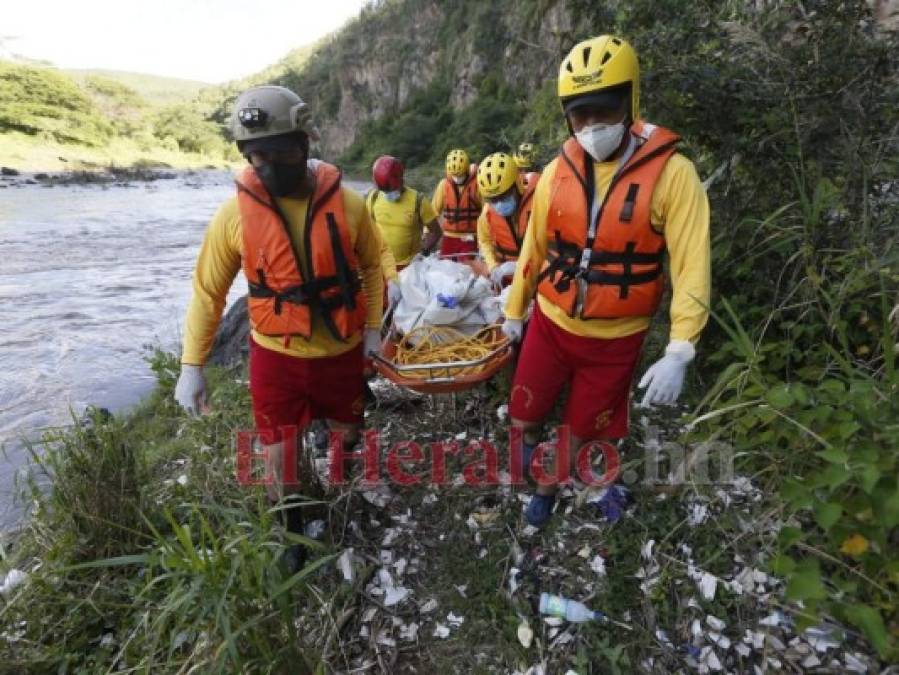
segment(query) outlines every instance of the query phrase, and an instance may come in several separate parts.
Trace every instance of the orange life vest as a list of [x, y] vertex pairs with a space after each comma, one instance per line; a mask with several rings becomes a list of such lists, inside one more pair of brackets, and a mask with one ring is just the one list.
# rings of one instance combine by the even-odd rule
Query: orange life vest
[[448, 174], [444, 181], [444, 203], [442, 215], [444, 219], [443, 229], [447, 232], [462, 234], [471, 234], [476, 232], [477, 226], [477, 220], [481, 210], [481, 203], [478, 194], [476, 176], [470, 174], [462, 185], [457, 185]]
[[629, 130], [636, 148], [612, 180], [595, 221], [591, 224], [591, 204], [594, 194], [593, 160], [572, 136], [564, 144], [557, 163], [547, 217], [548, 254], [539, 276], [538, 292], [564, 310], [569, 316], [587, 319], [653, 316], [662, 297], [664, 285], [662, 270], [665, 242], [663, 235], [654, 229], [651, 222], [651, 201], [654, 188], [667, 161], [675, 151], [679, 136], [669, 130], [638, 121]]
[[345, 340], [361, 330], [365, 322], [366, 308], [356, 260], [344, 211], [340, 171], [334, 166], [319, 161], [315, 170], [315, 189], [308, 206], [303, 230], [305, 266], [310, 278], [306, 277], [292, 242], [287, 221], [252, 167], [247, 167], [237, 180], [238, 202], [241, 218], [243, 245], [242, 266], [249, 285], [248, 309], [251, 326], [261, 334], [275, 336], [299, 335], [309, 339], [312, 331], [312, 312], [319, 313], [328, 329], [337, 339]]
[[519, 257], [523, 239], [531, 213], [531, 202], [537, 182], [531, 182], [521, 196], [515, 214], [511, 220], [499, 214], [491, 207], [487, 209], [486, 216], [497, 262], [515, 261]]

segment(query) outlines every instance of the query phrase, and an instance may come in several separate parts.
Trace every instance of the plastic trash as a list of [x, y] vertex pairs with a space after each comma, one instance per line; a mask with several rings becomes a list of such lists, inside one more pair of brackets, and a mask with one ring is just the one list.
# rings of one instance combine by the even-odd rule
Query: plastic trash
[[14, 568], [7, 573], [0, 584], [0, 595], [6, 596], [12, 593], [13, 590], [22, 584], [27, 580], [28, 574], [21, 570]]
[[543, 592], [540, 597], [539, 610], [540, 614], [562, 618], [570, 622], [579, 623], [594, 620], [598, 620], [607, 619], [606, 615], [600, 612], [591, 610], [582, 603], [559, 596]]
[[450, 309], [454, 309], [458, 306], [459, 302], [458, 298], [454, 296], [445, 296], [444, 294], [438, 293], [436, 297], [438, 301], [442, 306]]
[[306, 524], [304, 532], [307, 537], [314, 540], [320, 540], [324, 535], [327, 528], [325, 521], [320, 519], [315, 519]]
[[630, 493], [624, 486], [618, 485], [611, 485], [597, 497], [589, 500], [589, 503], [596, 507], [600, 512], [603, 518], [609, 522], [614, 523], [620, 520], [631, 501]]

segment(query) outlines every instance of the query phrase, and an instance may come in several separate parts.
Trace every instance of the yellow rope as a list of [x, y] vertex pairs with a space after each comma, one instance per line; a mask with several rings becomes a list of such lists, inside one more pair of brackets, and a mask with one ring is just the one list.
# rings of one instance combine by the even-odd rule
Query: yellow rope
[[[507, 338], [498, 330], [495, 324], [483, 328], [473, 335], [467, 335], [453, 328], [445, 326], [423, 326], [413, 329], [398, 342], [394, 362], [398, 365], [422, 365], [434, 363], [451, 363], [477, 360], [485, 357], [501, 345], [507, 342]], [[414, 379], [426, 379], [432, 377], [454, 377], [476, 373], [484, 369], [490, 362], [475, 366], [424, 369], [401, 372], [402, 376]]]

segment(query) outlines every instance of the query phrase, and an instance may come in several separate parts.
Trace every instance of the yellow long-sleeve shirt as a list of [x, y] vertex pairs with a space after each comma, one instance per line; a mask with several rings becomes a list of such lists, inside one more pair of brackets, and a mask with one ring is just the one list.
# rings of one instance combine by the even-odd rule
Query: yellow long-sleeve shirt
[[492, 271], [498, 264], [496, 258], [493, 239], [491, 235], [489, 223], [487, 219], [487, 211], [490, 207], [486, 202], [483, 206], [477, 222], [477, 240], [480, 253], [487, 267], [488, 272]]
[[[670, 309], [670, 339], [696, 341], [707, 320], [711, 284], [710, 257], [709, 210], [708, 199], [692, 162], [679, 154], [674, 154], [665, 165], [653, 192], [651, 204], [651, 222], [656, 229], [663, 231], [670, 260], [669, 266], [673, 291]], [[547, 166], [539, 181], [534, 195], [531, 215], [504, 314], [511, 319], [522, 319], [535, 292], [542, 263], [546, 260], [548, 240], [546, 223], [554, 175], [559, 160], [555, 159]], [[561, 328], [577, 335], [607, 339], [626, 336], [648, 328], [650, 317], [629, 317], [617, 319], [584, 319], [569, 317], [565, 311], [539, 294], [537, 301], [542, 312]], [[594, 163], [596, 199], [603, 198], [614, 175], [617, 162]]]
[[[241, 218], [236, 195], [223, 203], [208, 225], [198, 257], [193, 278], [193, 293], [185, 321], [182, 363], [200, 365], [206, 363], [230, 288], [241, 266], [242, 244]], [[371, 223], [362, 196], [352, 190], [341, 186], [343, 203], [351, 240], [358, 261], [367, 309], [366, 327], [378, 328], [381, 320], [383, 285], [381, 262], [382, 241], [377, 229]], [[312, 333], [310, 338], [291, 337], [285, 345], [285, 338], [266, 336], [252, 330], [252, 337], [260, 346], [296, 357], [317, 358], [337, 355], [347, 351], [359, 344], [361, 333], [344, 342], [334, 337], [326, 327], [319, 313], [312, 311]], [[304, 238], [305, 218], [309, 200], [289, 197], [275, 199], [287, 219], [298, 258], [305, 269]]]
[[[432, 203], [433, 209], [436, 215], [441, 218], [445, 203], [445, 184], [448, 179], [445, 177], [439, 181], [432, 197]], [[443, 236], [454, 238], [470, 237], [472, 235], [446, 231], [445, 226], [443, 229]], [[481, 207], [480, 201], [476, 203], [477, 209]], [[480, 193], [476, 188], [476, 193], [480, 199]]]
[[423, 229], [434, 222], [437, 218], [430, 201], [411, 188], [405, 188], [397, 202], [390, 201], [376, 190], [371, 192], [367, 198], [367, 207], [371, 218], [379, 228], [381, 236], [390, 248], [396, 264], [408, 265], [421, 248], [421, 238]]
[[384, 281], [390, 281], [398, 279], [397, 263], [390, 246], [382, 236], [382, 241], [380, 251], [380, 259]]

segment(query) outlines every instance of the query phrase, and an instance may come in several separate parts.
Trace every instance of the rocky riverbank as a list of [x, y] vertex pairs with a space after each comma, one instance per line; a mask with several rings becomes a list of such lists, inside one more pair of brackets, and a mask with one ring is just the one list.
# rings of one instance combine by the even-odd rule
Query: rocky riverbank
[[[125, 167], [110, 166], [85, 168], [61, 172], [24, 172], [8, 167], [0, 167], [0, 189], [30, 185], [42, 185], [46, 187], [92, 184], [126, 186], [132, 183], [174, 179], [182, 173], [167, 167]], [[187, 172], [188, 175], [196, 172], [192, 170]]]

